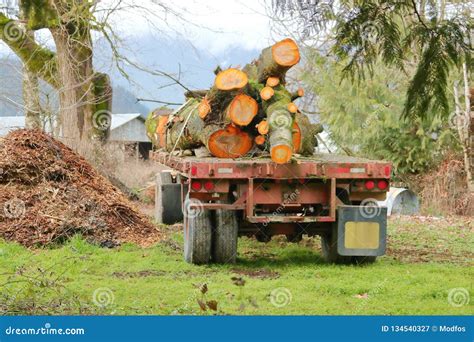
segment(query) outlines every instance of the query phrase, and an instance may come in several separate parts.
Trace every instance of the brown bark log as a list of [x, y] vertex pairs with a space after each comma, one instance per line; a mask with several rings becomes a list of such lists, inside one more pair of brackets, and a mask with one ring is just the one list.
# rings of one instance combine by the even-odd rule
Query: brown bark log
[[274, 44], [274, 45], [263, 50], [257, 62], [258, 70], [258, 81], [264, 84], [269, 77], [278, 77], [281, 83], [285, 83], [285, 74], [287, 70], [299, 62], [300, 58], [299, 50], [297, 45], [293, 40], [288, 38]]

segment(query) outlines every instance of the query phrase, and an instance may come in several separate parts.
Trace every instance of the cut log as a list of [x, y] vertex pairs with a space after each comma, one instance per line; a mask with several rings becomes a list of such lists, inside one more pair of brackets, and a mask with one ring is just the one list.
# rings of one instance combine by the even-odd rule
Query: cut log
[[291, 96], [291, 100], [293, 101], [300, 97], [304, 96], [304, 89], [302, 88], [298, 88], [298, 90], [292, 93]]
[[258, 60], [258, 71], [257, 69], [258, 77], [258, 81], [264, 84], [269, 77], [275, 77], [279, 78], [280, 82], [284, 83], [285, 78], [284, 77], [287, 70], [299, 62], [300, 58], [299, 50], [297, 45], [293, 40], [288, 38], [276, 43], [276, 44], [263, 50]]
[[260, 96], [263, 100], [267, 101], [268, 100], [274, 95], [274, 91], [272, 87], [266, 86], [260, 91]]
[[263, 145], [265, 142], [265, 136], [263, 135], [260, 135], [256, 136], [254, 140], [257, 145]]
[[290, 102], [287, 106], [288, 111], [293, 114], [298, 112], [298, 107], [292, 102]]
[[307, 116], [301, 113], [297, 113], [295, 116], [295, 120], [293, 126], [293, 148], [294, 152], [305, 156], [309, 156], [314, 154], [314, 150], [317, 145], [317, 141], [316, 134], [321, 133], [323, 130], [322, 125], [318, 124], [312, 124]]
[[227, 117], [235, 124], [241, 126], [247, 126], [254, 118], [258, 112], [258, 105], [257, 101], [253, 98], [245, 94], [239, 94], [233, 98], [227, 109]]
[[202, 133], [203, 140], [212, 155], [221, 158], [238, 158], [243, 156], [251, 150], [253, 143], [253, 139], [247, 132], [243, 131], [239, 128], [229, 124], [225, 128], [216, 130], [216, 125], [207, 126]]
[[266, 135], [268, 133], [269, 129], [268, 121], [267, 120], [263, 120], [258, 124], [256, 126], [257, 130], [260, 135]]
[[248, 82], [248, 78], [245, 72], [234, 68], [229, 68], [218, 73], [215, 79], [215, 87], [220, 90], [226, 91], [242, 89], [246, 86]]
[[280, 79], [277, 77], [268, 77], [267, 81], [266, 82], [266, 86], [273, 87], [277, 86], [280, 82]]
[[207, 98], [205, 96], [201, 101], [198, 107], [199, 118], [204, 119], [211, 111], [211, 107], [209, 102]]

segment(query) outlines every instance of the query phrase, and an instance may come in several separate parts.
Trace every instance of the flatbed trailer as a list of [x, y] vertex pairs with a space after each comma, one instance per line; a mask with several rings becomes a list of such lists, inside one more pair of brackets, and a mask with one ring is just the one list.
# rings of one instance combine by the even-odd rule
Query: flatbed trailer
[[344, 263], [354, 262], [358, 263], [373, 262], [377, 256], [385, 254], [386, 208], [378, 206], [378, 201], [384, 200], [389, 187], [391, 163], [331, 154], [317, 154], [311, 157], [297, 157], [287, 164], [277, 164], [265, 157], [230, 159], [186, 157], [174, 156], [165, 152], [152, 152], [150, 158], [168, 167], [157, 176], [156, 199], [156, 217], [159, 222], [170, 224], [183, 218], [185, 243], [185, 261], [198, 264], [211, 262], [230, 263], [236, 261], [238, 236], [255, 236], [259, 241], [266, 242], [274, 235], [283, 234], [290, 241], [299, 242], [304, 234], [311, 236], [320, 235], [322, 239], [322, 250], [324, 258], [329, 262]]

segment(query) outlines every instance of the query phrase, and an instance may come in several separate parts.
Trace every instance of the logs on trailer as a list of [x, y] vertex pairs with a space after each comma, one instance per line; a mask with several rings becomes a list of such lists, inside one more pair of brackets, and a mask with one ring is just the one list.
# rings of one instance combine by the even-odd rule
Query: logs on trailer
[[213, 86], [208, 90], [186, 91], [186, 103], [170, 115], [157, 116], [152, 113], [148, 118], [146, 124], [148, 135], [156, 147], [161, 148], [169, 152], [178, 152], [182, 150], [190, 150], [205, 146], [213, 156], [220, 158], [239, 158], [263, 150], [268, 152], [275, 163], [288, 163], [294, 154], [312, 155], [317, 142], [315, 134], [322, 132], [321, 126], [312, 124], [307, 116], [301, 113], [294, 101], [305, 94], [302, 88], [292, 93], [286, 88], [285, 76], [287, 71], [299, 61], [300, 54], [296, 43], [290, 39], [285, 39], [263, 50], [259, 58], [243, 68], [215, 69], [216, 76]]

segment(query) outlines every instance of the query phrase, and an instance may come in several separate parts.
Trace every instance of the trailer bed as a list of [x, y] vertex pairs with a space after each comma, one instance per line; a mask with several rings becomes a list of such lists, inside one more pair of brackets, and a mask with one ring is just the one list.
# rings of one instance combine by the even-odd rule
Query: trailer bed
[[151, 159], [170, 167], [188, 177], [205, 178], [259, 178], [282, 179], [307, 178], [334, 178], [347, 179], [378, 178], [389, 179], [391, 172], [391, 164], [387, 162], [356, 157], [320, 153], [309, 157], [297, 157], [287, 164], [275, 164], [268, 156], [261, 157], [226, 159], [210, 157], [200, 158], [193, 156], [174, 156], [164, 152], [152, 152]]

